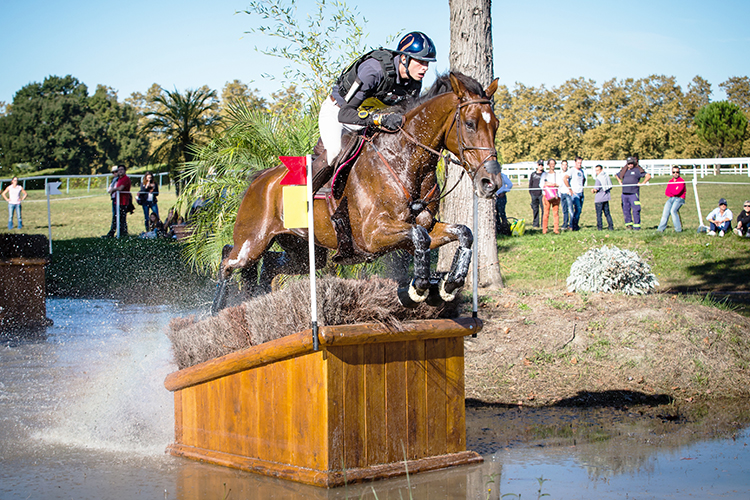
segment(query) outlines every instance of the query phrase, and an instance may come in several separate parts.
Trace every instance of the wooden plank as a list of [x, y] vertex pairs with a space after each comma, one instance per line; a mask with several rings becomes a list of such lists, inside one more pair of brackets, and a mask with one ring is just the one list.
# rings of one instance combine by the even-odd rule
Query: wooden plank
[[425, 341], [426, 396], [427, 402], [427, 431], [428, 441], [427, 456], [447, 454], [447, 411], [446, 388], [446, 339], [430, 339]]
[[344, 444], [344, 365], [341, 357], [343, 348], [337, 347], [325, 350], [328, 393], [328, 417], [327, 424], [328, 428], [327, 465], [328, 470], [341, 470], [344, 462], [343, 454]]
[[[207, 361], [203, 363], [171, 373], [165, 378], [164, 386], [171, 391], [199, 384], [224, 376], [298, 356], [313, 350], [310, 329], [300, 332]], [[319, 336], [322, 347], [376, 343], [384, 343], [420, 339], [465, 336], [481, 331], [482, 323], [478, 318], [458, 318], [456, 319], [424, 320], [415, 322], [404, 322], [404, 330], [392, 331], [382, 324], [362, 324], [321, 327]]]
[[362, 359], [363, 355], [363, 346], [345, 346], [342, 351], [342, 357], [344, 372], [344, 464], [347, 469], [360, 467], [364, 465], [365, 426], [364, 371]]
[[404, 450], [407, 445], [407, 403], [406, 380], [406, 357], [403, 343], [391, 343], [385, 344], [386, 412], [386, 439], [387, 463], [396, 462], [404, 460]]
[[174, 394], [175, 434], [175, 442], [179, 443], [183, 443], [183, 421], [182, 414], [183, 416], [182, 397], [182, 391], [175, 391]]
[[276, 451], [275, 434], [275, 427], [277, 412], [273, 404], [277, 394], [275, 381], [273, 379], [273, 370], [267, 369], [259, 373], [259, 404], [258, 409], [260, 413], [259, 424], [257, 456], [261, 459], [274, 461], [278, 461], [278, 455]]
[[365, 465], [371, 465], [388, 463], [387, 447], [383, 446], [384, 439], [387, 435], [386, 416], [386, 405], [385, 348], [384, 344], [365, 345], [364, 351], [365, 373], [365, 408], [366, 412], [365, 427]]
[[406, 364], [407, 410], [407, 425], [408, 429], [407, 446], [407, 456], [409, 460], [427, 457], [427, 432], [426, 415], [427, 411], [425, 381], [425, 360], [424, 341], [419, 341], [406, 342], [407, 360]]
[[449, 454], [466, 450], [465, 413], [464, 360], [464, 351], [463, 338], [446, 339], [446, 369], [447, 431], [447, 446]]

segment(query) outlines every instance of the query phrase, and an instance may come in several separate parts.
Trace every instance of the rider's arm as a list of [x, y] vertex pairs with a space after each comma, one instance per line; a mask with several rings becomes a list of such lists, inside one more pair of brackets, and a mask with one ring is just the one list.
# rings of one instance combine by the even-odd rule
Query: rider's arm
[[343, 102], [343, 99], [337, 101], [341, 107], [338, 116], [339, 122], [349, 124], [364, 126], [374, 124], [370, 114], [361, 116], [358, 108], [367, 98], [369, 94], [375, 91], [378, 87], [383, 78], [382, 70], [378, 61], [374, 59], [368, 59], [361, 64], [357, 72], [358, 77], [361, 82], [361, 86], [349, 102]]

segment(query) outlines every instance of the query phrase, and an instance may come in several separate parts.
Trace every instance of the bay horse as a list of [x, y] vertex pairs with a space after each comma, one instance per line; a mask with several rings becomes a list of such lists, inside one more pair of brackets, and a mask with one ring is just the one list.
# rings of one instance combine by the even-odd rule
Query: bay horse
[[[458, 239], [459, 245], [450, 270], [438, 281], [437, 290], [442, 301], [451, 301], [463, 285], [470, 266], [473, 235], [469, 228], [463, 225], [440, 222], [435, 219], [441, 197], [436, 172], [441, 150], [446, 149], [458, 158], [456, 162], [471, 176], [475, 192], [482, 198], [491, 198], [502, 183], [494, 141], [498, 123], [490, 98], [497, 89], [497, 79], [484, 90], [477, 81], [458, 72], [439, 77], [435, 84], [405, 112], [404, 124], [397, 133], [377, 133], [365, 142], [349, 174], [340, 199], [316, 199], [313, 203], [316, 252], [316, 266], [324, 267], [328, 249], [341, 251], [332, 214], [344, 207], [353, 250], [346, 263], [365, 262], [401, 248], [413, 253], [414, 275], [407, 289], [398, 291], [401, 304], [413, 307], [430, 296], [430, 251]], [[303, 274], [307, 272], [307, 229], [286, 229], [283, 224], [282, 191], [279, 183], [288, 170], [282, 165], [257, 173], [252, 179], [239, 208], [233, 234], [234, 245], [225, 247], [213, 309], [213, 313], [224, 307], [226, 281], [234, 270], [243, 269], [243, 278], [253, 280], [257, 277], [256, 263], [263, 257], [261, 276], [268, 284], [275, 274]], [[285, 250], [281, 253], [267, 251], [274, 241]]]

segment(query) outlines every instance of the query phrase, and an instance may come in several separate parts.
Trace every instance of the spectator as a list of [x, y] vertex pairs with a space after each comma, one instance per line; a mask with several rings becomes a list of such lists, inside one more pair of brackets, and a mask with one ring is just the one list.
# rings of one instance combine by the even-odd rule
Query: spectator
[[[126, 174], [126, 167], [120, 164], [117, 168], [117, 177], [107, 189], [112, 199], [113, 207], [113, 213], [110, 231], [102, 238], [123, 237], [128, 235], [128, 230], [126, 216], [132, 203], [130, 191], [131, 185], [130, 179]], [[117, 232], [117, 216], [119, 212], [119, 235]], [[119, 194], [119, 204], [118, 201], [118, 192]]]
[[164, 224], [160, 221], [158, 216], [155, 212], [151, 212], [149, 218], [149, 228], [147, 232], [141, 233], [140, 238], [149, 239], [154, 239], [158, 237], [166, 237], [167, 235]]
[[586, 175], [582, 168], [582, 157], [576, 156], [574, 168], [566, 180], [565, 185], [571, 194], [571, 200], [573, 208], [573, 212], [570, 226], [571, 230], [576, 231], [580, 230], [579, 222], [582, 210], [584, 199], [584, 187], [586, 183]]
[[158, 185], [155, 183], [153, 174], [150, 172], [146, 172], [142, 179], [137, 201], [143, 208], [146, 231], [149, 232], [150, 222], [149, 212], [155, 213], [158, 219], [159, 215], [157, 201], [157, 197], [159, 193]]
[[510, 230], [506, 214], [507, 194], [511, 189], [513, 185], [511, 179], [501, 170], [502, 185], [495, 194], [496, 216], [496, 232], [506, 234], [506, 230], [501, 232], [501, 228], [507, 228], [507, 235], [510, 235]]
[[602, 165], [596, 165], [595, 170], [595, 184], [592, 193], [596, 194], [594, 199], [597, 219], [597, 230], [603, 230], [602, 212], [605, 215], [608, 225], [610, 231], [614, 229], [610, 211], [609, 203], [611, 199], [611, 194], [612, 184], [608, 174], [603, 171]]
[[[625, 225], [626, 229], [641, 230], [641, 222], [640, 218], [641, 204], [639, 197], [639, 186], [649, 181], [651, 175], [647, 173], [639, 166], [637, 157], [632, 156], [627, 158], [625, 165], [616, 176], [619, 184], [623, 185], [621, 199]], [[643, 178], [643, 183], [638, 182]]]
[[559, 209], [560, 203], [559, 190], [562, 185], [562, 175], [555, 171], [556, 161], [553, 159], [548, 159], [548, 171], [543, 174], [540, 181], [542, 185], [544, 194], [543, 200], [544, 211], [542, 225], [542, 231], [545, 235], [548, 231], [548, 226], [550, 211], [551, 209], [553, 213], [554, 234], [560, 234], [559, 223]]
[[727, 203], [726, 199], [722, 198], [719, 201], [719, 206], [712, 211], [706, 218], [710, 225], [710, 229], [707, 235], [716, 236], [718, 230], [719, 237], [723, 237], [731, 228], [731, 222], [734, 214], [727, 207]]
[[14, 176], [11, 181], [10, 185], [5, 188], [2, 193], [3, 198], [8, 202], [8, 229], [13, 230], [13, 218], [14, 212], [16, 213], [17, 223], [17, 229], [23, 229], [22, 218], [22, 213], [21, 204], [27, 198], [27, 193], [24, 189], [18, 182], [18, 177]]
[[571, 172], [568, 171], [568, 164], [567, 160], [561, 160], [561, 174], [564, 185], [560, 190], [560, 200], [561, 198], [560, 209], [563, 214], [563, 222], [561, 228], [563, 230], [570, 230], [570, 223], [573, 214], [572, 203], [572, 192], [568, 186], [569, 185], [566, 179], [569, 178]]
[[664, 232], [667, 226], [668, 219], [671, 214], [673, 224], [675, 232], [682, 232], [681, 221], [679, 214], [679, 210], [685, 202], [686, 192], [686, 187], [684, 179], [680, 175], [680, 167], [676, 166], [672, 168], [672, 177], [669, 181], [665, 191], [665, 196], [667, 196], [667, 200], [664, 206], [661, 220], [657, 229], [658, 232]]
[[737, 222], [736, 229], [733, 231], [739, 236], [743, 236], [750, 239], [750, 200], [746, 200], [743, 205], [744, 205], [743, 210], [738, 214], [737, 218]]
[[540, 229], [539, 214], [539, 209], [542, 202], [542, 189], [540, 183], [544, 168], [544, 163], [541, 159], [537, 161], [536, 171], [531, 173], [529, 180], [529, 191], [531, 198], [531, 205], [533, 216], [532, 229]]

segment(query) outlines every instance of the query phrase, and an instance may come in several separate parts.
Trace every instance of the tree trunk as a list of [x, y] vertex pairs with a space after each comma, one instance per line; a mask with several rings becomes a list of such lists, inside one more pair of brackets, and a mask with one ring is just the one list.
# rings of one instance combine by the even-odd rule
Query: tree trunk
[[[493, 80], [493, 53], [491, 27], [491, 0], [449, 0], [451, 33], [450, 50], [450, 67], [452, 71], [459, 71], [478, 80], [486, 88]], [[478, 234], [474, 234], [474, 241], [478, 246], [479, 264], [479, 286], [503, 287], [499, 265], [495, 231], [495, 210], [494, 199], [480, 199], [478, 213]], [[465, 224], [473, 230], [473, 187], [468, 175], [464, 175], [459, 186], [442, 202], [440, 219], [446, 222]], [[457, 244], [441, 246], [438, 266], [440, 270], [449, 270]], [[449, 166], [446, 186], [449, 190], [459, 179], [461, 167]]]

